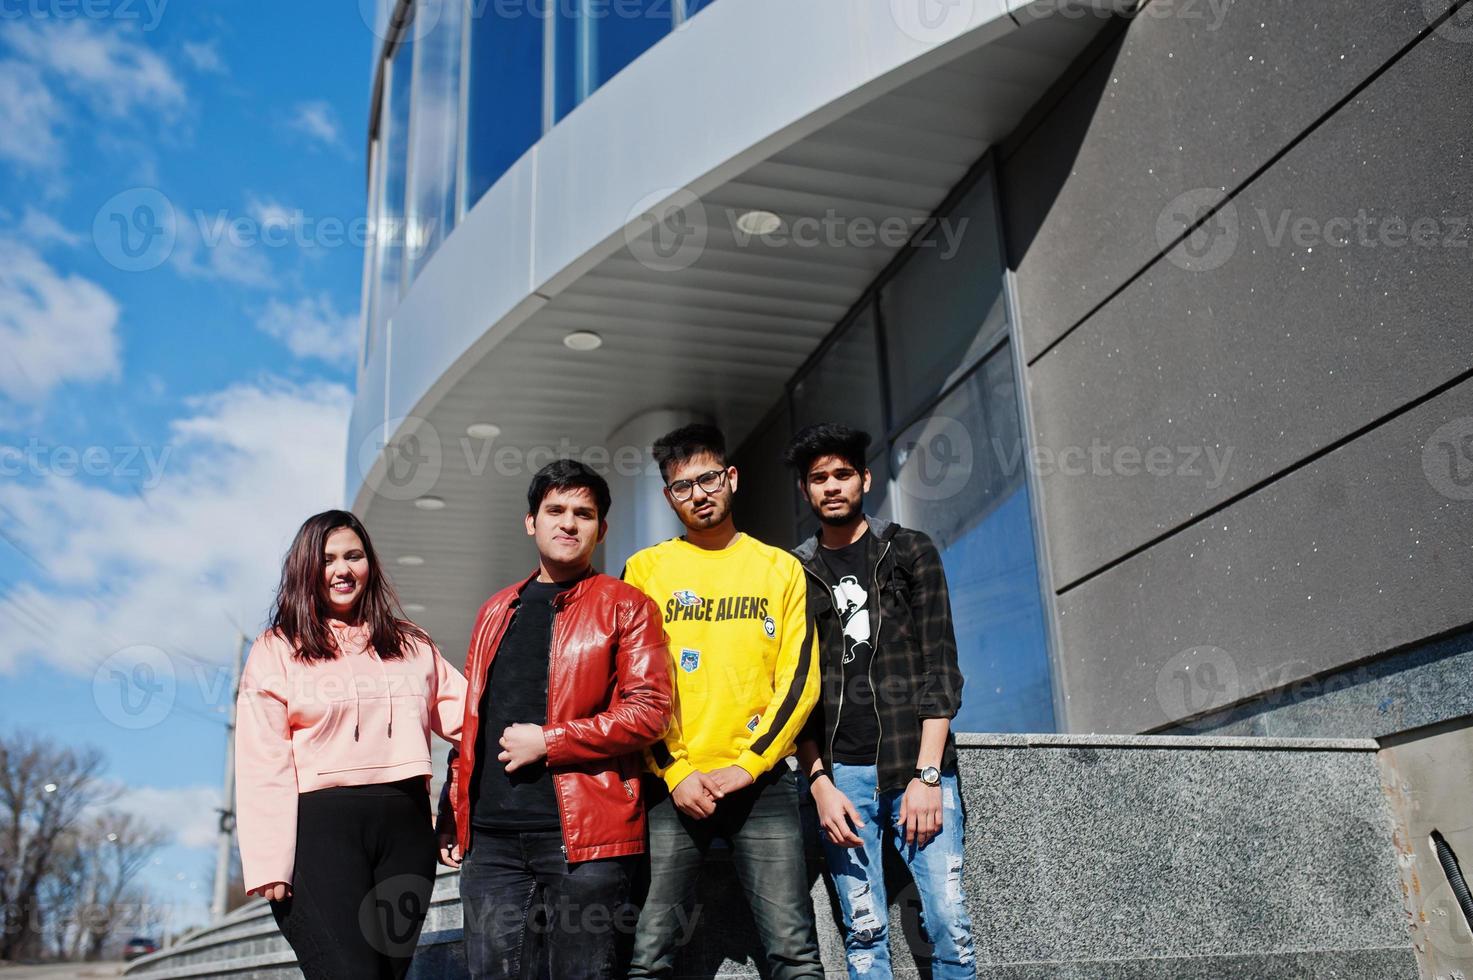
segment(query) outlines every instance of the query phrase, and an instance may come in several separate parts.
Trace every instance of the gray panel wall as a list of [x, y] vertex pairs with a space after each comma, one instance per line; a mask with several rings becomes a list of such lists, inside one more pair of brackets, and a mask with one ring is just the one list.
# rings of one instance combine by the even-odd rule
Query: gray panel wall
[[[1191, 5], [1156, 3], [1092, 62], [1055, 107], [1006, 150], [999, 174], [1015, 289], [1059, 638], [1057, 666], [1071, 730], [1148, 731], [1443, 635], [1473, 621], [1473, 389], [1465, 382], [1473, 366], [1472, 185], [1473, 31], [1467, 8], [1440, 23], [1421, 1], [1349, 6], [1244, 0], [1188, 17]], [[1347, 720], [1325, 712], [1325, 735]], [[1202, 227], [1172, 247], [1197, 219]]]

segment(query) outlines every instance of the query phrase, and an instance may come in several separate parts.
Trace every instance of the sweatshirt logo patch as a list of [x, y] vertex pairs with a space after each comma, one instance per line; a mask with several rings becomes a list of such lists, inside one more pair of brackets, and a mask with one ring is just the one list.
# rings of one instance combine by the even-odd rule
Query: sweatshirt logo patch
[[775, 638], [776, 630], [775, 622], [772, 617], [768, 616], [763, 619], [763, 627], [765, 635], [769, 638]]
[[681, 669], [688, 673], [694, 672], [699, 667], [700, 661], [700, 651], [694, 649], [682, 648], [679, 663]]
[[683, 607], [694, 607], [699, 606], [703, 603], [703, 599], [691, 590], [680, 590], [673, 593], [674, 599]]
[[749, 721], [746, 726], [749, 731], [755, 732], [760, 721], [761, 715], [756, 713]]

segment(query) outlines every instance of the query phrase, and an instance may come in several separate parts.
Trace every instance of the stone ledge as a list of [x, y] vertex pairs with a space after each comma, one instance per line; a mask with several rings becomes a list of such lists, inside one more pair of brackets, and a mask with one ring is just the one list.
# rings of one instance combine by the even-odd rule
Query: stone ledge
[[1374, 739], [1292, 738], [1265, 738], [1246, 736], [1125, 735], [1071, 734], [1010, 734], [958, 733], [954, 737], [959, 748], [983, 749], [994, 748], [1064, 748], [1159, 749], [1277, 751], [1377, 752], [1380, 746]]

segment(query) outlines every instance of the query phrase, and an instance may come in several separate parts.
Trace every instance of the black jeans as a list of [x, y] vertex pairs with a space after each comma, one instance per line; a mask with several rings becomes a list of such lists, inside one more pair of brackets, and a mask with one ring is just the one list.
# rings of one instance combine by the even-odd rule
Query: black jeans
[[628, 904], [632, 858], [617, 858], [566, 863], [560, 831], [492, 833], [476, 830], [460, 870], [465, 949], [470, 976], [476, 980], [533, 980], [545, 976], [561, 980], [608, 980], [616, 975], [616, 950], [619, 931], [632, 932], [636, 911]]
[[694, 903], [697, 881], [705, 854], [716, 839], [725, 839], [731, 848], [732, 861], [750, 907], [766, 959], [764, 975], [779, 980], [824, 977], [818, 950], [813, 907], [808, 887], [803, 836], [798, 805], [797, 776], [782, 763], [751, 786], [722, 800], [711, 817], [696, 821], [677, 810], [669, 796], [658, 789], [649, 797], [650, 885], [636, 931], [631, 977], [667, 978], [673, 975], [678, 947], [691, 939], [698, 924]]
[[425, 778], [417, 777], [394, 783], [330, 788], [299, 794], [295, 859], [291, 897], [270, 904], [275, 920], [294, 951], [306, 980], [342, 980], [349, 977], [371, 980], [401, 980], [408, 972], [428, 908], [435, 874], [435, 843]]

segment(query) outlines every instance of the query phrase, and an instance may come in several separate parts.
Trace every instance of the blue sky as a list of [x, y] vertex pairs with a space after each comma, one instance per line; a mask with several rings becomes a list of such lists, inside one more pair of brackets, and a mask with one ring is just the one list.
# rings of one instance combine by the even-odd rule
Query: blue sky
[[[0, 436], [0, 728], [101, 749], [121, 795], [117, 804], [169, 824], [177, 837], [144, 881], [180, 925], [206, 916], [224, 747], [225, 676], [240, 628], [253, 634], [261, 626], [290, 534], [308, 513], [343, 504], [344, 449], [358, 335], [366, 121], [375, 38], [355, 2], [289, 3], [272, 0], [29, 0], [0, 9]], [[153, 687], [154, 701], [122, 703], [130, 682]]]

